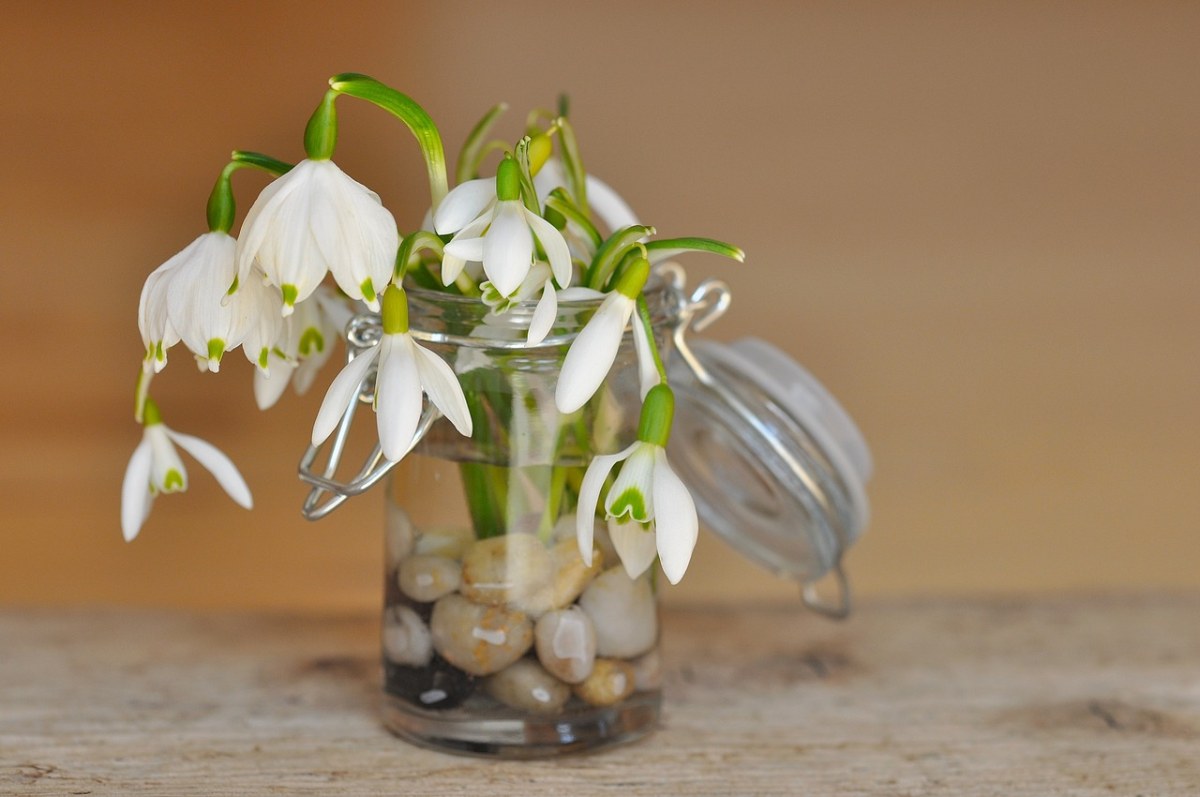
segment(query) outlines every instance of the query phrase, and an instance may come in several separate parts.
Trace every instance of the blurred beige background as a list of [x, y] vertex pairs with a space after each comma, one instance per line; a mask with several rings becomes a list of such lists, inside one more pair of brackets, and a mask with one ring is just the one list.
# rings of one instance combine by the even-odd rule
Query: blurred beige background
[[[253, 514], [236, 509], [196, 467], [190, 492], [160, 502], [135, 545], [123, 544], [118, 526], [119, 480], [140, 432], [129, 416], [140, 347], [134, 312], [144, 275], [203, 230], [204, 198], [234, 146], [300, 159], [302, 126], [333, 72], [368, 72], [415, 96], [441, 123], [451, 154], [480, 112], [501, 98], [514, 106], [504, 133], [515, 137], [523, 110], [569, 91], [587, 165], [614, 184], [664, 234], [706, 234], [740, 243], [750, 255], [744, 267], [696, 257], [691, 276], [722, 275], [734, 286], [735, 305], [712, 336], [758, 335], [776, 341], [823, 379], [858, 420], [876, 454], [873, 525], [847, 562], [862, 595], [1200, 587], [1200, 509], [1195, 488], [1200, 432], [1200, 6], [1188, 3], [457, 3], [32, 3], [7, 8], [0, 43], [5, 92], [0, 117], [6, 160], [0, 188], [0, 329], [5, 339], [0, 464], [6, 504], [0, 537], [0, 602], [14, 604], [118, 603], [342, 610], [378, 604], [382, 498], [369, 495], [315, 526], [298, 516], [303, 491], [293, 472], [321, 391], [259, 415], [250, 393], [250, 368], [233, 355], [219, 376], [199, 376], [181, 354], [155, 385], [171, 425], [216, 442], [240, 464], [257, 497]], [[423, 211], [424, 169], [406, 130], [376, 110], [344, 100], [338, 162], [381, 194], [404, 228]], [[672, 601], [791, 596], [794, 587], [731, 555], [709, 536]], [[248, 174], [237, 179], [243, 211], [265, 180]]]

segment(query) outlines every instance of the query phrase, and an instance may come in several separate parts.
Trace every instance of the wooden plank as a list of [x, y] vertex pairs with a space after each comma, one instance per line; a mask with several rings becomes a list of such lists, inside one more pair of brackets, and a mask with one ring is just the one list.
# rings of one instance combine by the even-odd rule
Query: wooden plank
[[520, 794], [1092, 795], [1188, 795], [1200, 790], [1200, 595], [1030, 601], [919, 601], [870, 604], [847, 624], [829, 624], [789, 606], [673, 610], [666, 613], [667, 710], [662, 729], [643, 742], [596, 755], [533, 763], [479, 761], [419, 750], [386, 734], [377, 718], [376, 620], [365, 616], [330, 618], [87, 611], [9, 611], [0, 615], [0, 793], [25, 795]]

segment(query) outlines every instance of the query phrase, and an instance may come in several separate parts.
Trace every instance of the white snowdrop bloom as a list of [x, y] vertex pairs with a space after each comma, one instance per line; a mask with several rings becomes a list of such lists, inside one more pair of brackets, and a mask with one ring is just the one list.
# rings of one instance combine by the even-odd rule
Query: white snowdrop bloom
[[526, 342], [530, 345], [537, 345], [547, 337], [557, 317], [559, 301], [577, 301], [604, 297], [603, 293], [585, 288], [565, 288], [560, 291], [555, 288], [555, 280], [548, 265], [541, 261], [534, 263], [525, 279], [515, 292], [503, 297], [489, 280], [481, 284], [482, 301], [490, 307], [494, 315], [502, 315], [517, 305], [531, 300], [537, 295], [538, 301], [530, 318]]
[[435, 211], [435, 231], [439, 234], [455, 233], [454, 237], [445, 247], [442, 270], [443, 283], [450, 284], [467, 262], [481, 262], [488, 279], [502, 296], [509, 296], [521, 286], [533, 264], [536, 239], [545, 252], [552, 272], [561, 287], [569, 285], [571, 273], [570, 251], [562, 234], [541, 216], [531, 211], [521, 202], [519, 168], [514, 160], [506, 159], [498, 167], [491, 195], [487, 193], [487, 179], [470, 181], [453, 189]]
[[155, 269], [146, 279], [139, 298], [138, 325], [146, 352], [143, 364], [144, 371], [160, 372], [166, 365], [168, 349], [179, 341], [179, 336], [171, 325], [167, 308], [170, 283], [185, 252], [180, 252]]
[[472, 421], [461, 386], [453, 370], [435, 354], [419, 345], [408, 332], [407, 300], [403, 290], [390, 285], [383, 297], [383, 334], [379, 344], [351, 361], [339, 374], [330, 385], [313, 427], [312, 443], [319, 446], [336, 428], [349, 403], [357, 399], [359, 389], [372, 364], [378, 361], [375, 389], [375, 409], [379, 439], [385, 458], [394, 461], [401, 459], [410, 450], [421, 413], [423, 392], [464, 437], [472, 434]]
[[239, 505], [247, 509], [252, 508], [252, 498], [248, 487], [232, 461], [212, 445], [200, 439], [171, 430], [162, 422], [158, 408], [152, 400], [146, 400], [144, 412], [143, 439], [135, 449], [125, 472], [122, 490], [121, 520], [123, 536], [127, 542], [136, 538], [149, 513], [156, 495], [187, 490], [187, 476], [185, 467], [175, 448], [176, 444], [187, 452], [209, 471], [229, 496]]
[[200, 367], [216, 373], [223, 353], [241, 345], [245, 327], [238, 307], [222, 302], [235, 275], [235, 240], [225, 232], [213, 231], [201, 235], [176, 256], [177, 262], [165, 287], [167, 310], [170, 327], [195, 356]]
[[243, 335], [242, 346], [244, 355], [262, 373], [268, 373], [271, 362], [269, 354], [286, 330], [285, 323], [288, 319], [281, 316], [282, 298], [279, 289], [265, 283], [256, 268], [247, 282], [239, 287], [230, 304], [240, 315]]
[[673, 415], [674, 398], [667, 385], [658, 385], [648, 394], [638, 432], [638, 441], [617, 454], [595, 456], [586, 471], [580, 487], [577, 515], [577, 539], [583, 560], [590, 565], [593, 539], [593, 521], [605, 481], [618, 462], [623, 464], [604, 501], [605, 515], [613, 543], [629, 576], [635, 578], [645, 571], [657, 554], [670, 583], [678, 583], [687, 569], [698, 535], [698, 517], [690, 493], [668, 463], [665, 448]]
[[[617, 355], [624, 332], [636, 308], [636, 301], [649, 275], [649, 263], [644, 259], [639, 259], [620, 277], [616, 286], [607, 296], [573, 341], [563, 362], [556, 389], [555, 399], [560, 412], [567, 414], [577, 411], [593, 396], [606, 377]], [[639, 363], [644, 357], [653, 362], [646, 336], [635, 336], [635, 343], [639, 349]], [[642, 372], [643, 385], [648, 375]]]
[[244, 283], [256, 261], [270, 283], [278, 287], [283, 297], [282, 314], [288, 315], [318, 287], [327, 272], [332, 274], [339, 287], [350, 298], [363, 301], [373, 310], [379, 310], [377, 291], [389, 283], [394, 267], [399, 238], [394, 219], [376, 194], [348, 176], [331, 161], [306, 159], [265, 188], [247, 214], [238, 245], [237, 254], [239, 281]]
[[294, 314], [282, 320], [285, 324], [278, 340], [273, 342], [267, 354], [268, 367], [256, 370], [253, 383], [256, 402], [260, 409], [265, 410], [276, 404], [290, 383], [296, 393], [302, 395], [310, 388], [317, 374], [330, 357], [353, 312], [329, 287], [321, 286], [305, 301], [297, 304]]

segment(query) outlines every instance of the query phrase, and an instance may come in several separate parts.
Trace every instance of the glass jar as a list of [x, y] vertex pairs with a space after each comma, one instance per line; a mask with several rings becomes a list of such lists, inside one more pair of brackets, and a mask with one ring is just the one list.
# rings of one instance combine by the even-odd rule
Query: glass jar
[[[387, 489], [385, 599], [382, 635], [385, 678], [385, 722], [393, 732], [420, 745], [458, 752], [509, 757], [535, 757], [587, 750], [637, 738], [654, 728], [660, 710], [659, 626], [655, 569], [634, 581], [621, 566], [602, 522], [596, 519], [592, 565], [584, 564], [576, 539], [575, 506], [581, 478], [593, 454], [620, 451], [634, 440], [640, 405], [635, 354], [628, 334], [605, 383], [583, 410], [564, 416], [555, 408], [554, 393], [562, 360], [576, 335], [598, 306], [598, 301], [560, 302], [556, 324], [544, 343], [530, 348], [523, 342], [533, 305], [522, 305], [496, 317], [478, 300], [410, 289], [410, 325], [414, 336], [448, 362], [458, 374], [473, 418], [473, 437], [462, 438], [445, 419], [436, 420], [392, 475]], [[660, 350], [668, 356], [679, 311], [678, 294], [663, 283], [646, 291]]]

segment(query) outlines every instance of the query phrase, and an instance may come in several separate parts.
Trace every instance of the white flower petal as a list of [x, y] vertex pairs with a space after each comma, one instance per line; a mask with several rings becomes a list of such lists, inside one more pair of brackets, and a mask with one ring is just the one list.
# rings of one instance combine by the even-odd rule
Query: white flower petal
[[253, 378], [253, 390], [257, 406], [261, 410], [267, 410], [276, 404], [289, 384], [296, 369], [294, 364], [272, 352], [268, 355], [272, 367], [266, 372], [260, 369], [255, 370]]
[[275, 230], [275, 222], [279, 206], [285, 203], [290, 195], [297, 190], [302, 190], [311, 178], [310, 165], [314, 162], [305, 160], [298, 164], [286, 174], [275, 179], [258, 196], [244, 219], [236, 248], [236, 260], [240, 285], [245, 284], [258, 257], [261, 249]]
[[634, 317], [632, 321], [633, 335], [637, 357], [640, 391], [640, 397], [644, 400], [648, 392], [661, 381], [645, 327], [640, 318]]
[[457, 258], [463, 261], [471, 261], [478, 262], [483, 260], [484, 254], [485, 238], [456, 238], [445, 245], [444, 252], [446, 256]]
[[551, 282], [547, 281], [531, 319], [527, 338], [527, 342], [531, 345], [540, 344], [550, 332], [557, 317], [557, 300], [555, 288]]
[[473, 429], [472, 420], [461, 385], [450, 366], [434, 353], [422, 347], [414, 341], [411, 346], [416, 356], [416, 363], [421, 385], [433, 404], [449, 419], [459, 433], [467, 437], [471, 436]]
[[594, 394], [606, 377], [616, 357], [624, 331], [635, 306], [634, 300], [615, 292], [607, 297], [573, 342], [564, 360], [556, 388], [556, 403], [561, 413], [568, 414], [581, 408]]
[[611, 232], [630, 226], [637, 225], [639, 221], [629, 205], [623, 200], [619, 194], [601, 180], [589, 174], [586, 178], [587, 196], [590, 210], [599, 216]]
[[198, 438], [171, 430], [166, 430], [170, 438], [193, 457], [212, 474], [218, 483], [234, 502], [246, 509], [252, 509], [252, 497], [248, 486], [232, 461], [214, 446]]
[[381, 349], [377, 346], [356, 357], [346, 365], [330, 385], [324, 398], [314, 423], [311, 440], [313, 445], [319, 445], [324, 442], [338, 425], [350, 402], [357, 399], [359, 388], [371, 365], [379, 355]]
[[634, 580], [649, 568], [657, 554], [655, 532], [634, 521], [622, 522], [611, 518], [607, 525], [609, 535], [627, 574]]
[[384, 456], [391, 461], [401, 460], [411, 447], [421, 413], [422, 403], [421, 385], [413, 342], [407, 333], [385, 335], [380, 343], [381, 353], [376, 385], [376, 407], [378, 436]]
[[592, 301], [605, 298], [605, 293], [589, 288], [581, 286], [566, 288], [558, 292], [558, 298], [559, 302], [571, 302]]
[[639, 443], [635, 443], [624, 450], [615, 454], [594, 456], [588, 466], [581, 483], [578, 498], [576, 514], [576, 532], [580, 553], [586, 565], [591, 567], [595, 516], [601, 490], [609, 474], [616, 463], [628, 457], [637, 447]]
[[134, 451], [127, 466], [122, 486], [121, 521], [123, 537], [127, 543], [136, 537], [148, 514], [153, 498], [149, 485], [151, 466], [151, 447], [149, 442], [144, 436]]
[[631, 455], [625, 462], [609, 490], [605, 503], [606, 515], [611, 518], [626, 516], [640, 522], [649, 522], [655, 518], [655, 507], [653, 499], [653, 488], [655, 468], [655, 446], [640, 441]]
[[686, 487], [668, 464], [665, 449], [656, 446], [653, 486], [657, 548], [664, 573], [672, 584], [678, 583], [686, 571], [698, 537], [698, 518], [694, 502]]
[[[181, 492], [187, 489], [187, 471], [173, 444], [164, 425], [159, 423], [144, 427], [144, 438], [149, 441], [151, 452], [151, 467], [150, 484], [153, 490], [163, 493]], [[170, 478], [173, 473], [177, 475], [178, 480]]]
[[439, 205], [434, 215], [434, 229], [439, 236], [457, 232], [484, 212], [488, 204], [496, 198], [496, 178], [482, 178], [462, 183], [449, 192]]
[[569, 287], [572, 273], [572, 263], [569, 249], [565, 240], [560, 232], [542, 217], [523, 207], [527, 222], [546, 253], [552, 273], [560, 286], [564, 288]]
[[519, 287], [531, 266], [534, 246], [532, 233], [524, 215], [524, 207], [517, 199], [498, 203], [494, 219], [483, 240], [483, 264], [485, 272], [501, 294], [507, 296]]

